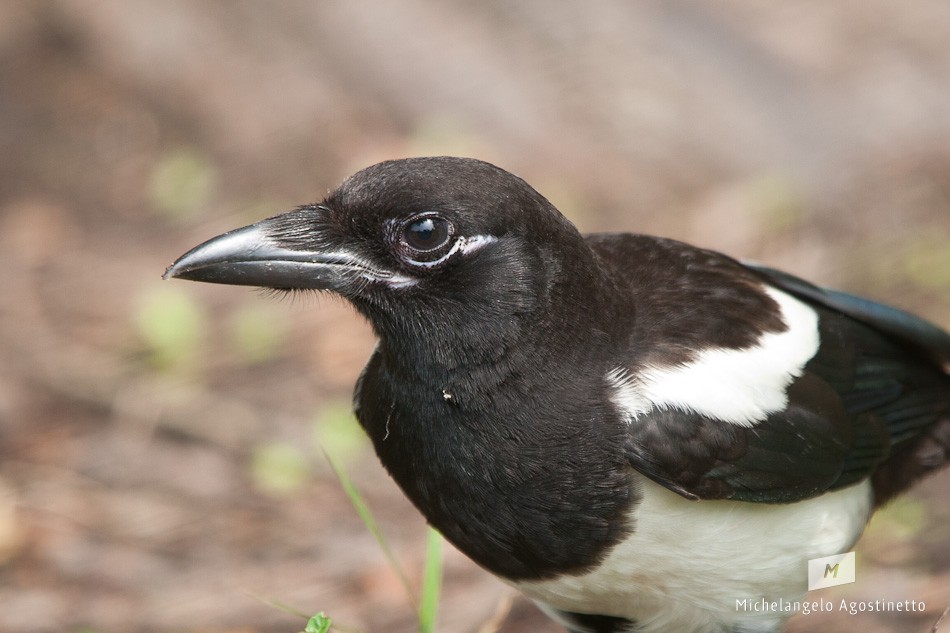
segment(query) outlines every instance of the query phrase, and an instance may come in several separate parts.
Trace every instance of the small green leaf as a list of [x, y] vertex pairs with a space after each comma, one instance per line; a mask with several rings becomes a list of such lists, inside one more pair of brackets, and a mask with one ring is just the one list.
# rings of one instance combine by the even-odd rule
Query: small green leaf
[[313, 428], [313, 437], [317, 446], [344, 464], [346, 464], [359, 454], [367, 444], [367, 436], [356, 420], [352, 410], [352, 405], [347, 401], [338, 401], [325, 406], [318, 411]]
[[254, 481], [258, 488], [266, 492], [277, 494], [291, 494], [301, 489], [309, 479], [310, 471], [307, 460], [303, 452], [295, 446], [286, 443], [274, 442], [257, 447], [252, 456], [251, 471]]
[[183, 147], [171, 151], [160, 157], [151, 174], [149, 191], [150, 201], [156, 210], [174, 219], [183, 219], [195, 215], [206, 206], [216, 185], [217, 175], [211, 160], [192, 147]]
[[196, 352], [208, 329], [206, 315], [198, 303], [182, 288], [168, 285], [150, 289], [141, 297], [136, 308], [135, 321], [140, 336], [150, 349], [152, 354], [152, 362], [161, 369], [175, 369], [192, 363], [195, 359]]
[[323, 611], [309, 618], [309, 619], [303, 633], [327, 633], [332, 625], [332, 621]]
[[271, 305], [260, 301], [242, 305], [230, 319], [230, 337], [234, 347], [248, 363], [257, 363], [273, 359], [278, 353], [286, 338], [287, 324], [282, 314]]

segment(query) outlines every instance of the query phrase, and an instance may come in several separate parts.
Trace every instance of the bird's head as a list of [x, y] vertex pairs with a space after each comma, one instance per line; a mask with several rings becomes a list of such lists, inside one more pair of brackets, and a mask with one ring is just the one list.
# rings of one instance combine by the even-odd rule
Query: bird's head
[[591, 257], [578, 231], [545, 198], [519, 178], [490, 164], [472, 159], [435, 157], [387, 161], [357, 172], [319, 204], [307, 205], [208, 240], [180, 257], [166, 272], [164, 277], [292, 290], [311, 289], [336, 292], [352, 302], [371, 322], [383, 340], [409, 337], [415, 341], [452, 342], [456, 349], [479, 341], [486, 346], [503, 343], [532, 326], [563, 280], [565, 262], [584, 263]]

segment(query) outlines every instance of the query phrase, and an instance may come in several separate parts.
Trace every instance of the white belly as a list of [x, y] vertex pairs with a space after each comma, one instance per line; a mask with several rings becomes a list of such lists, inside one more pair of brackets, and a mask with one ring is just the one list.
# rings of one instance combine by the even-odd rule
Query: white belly
[[794, 504], [763, 504], [727, 501], [689, 501], [645, 479], [642, 502], [634, 510], [634, 534], [614, 547], [598, 568], [581, 575], [553, 580], [518, 582], [513, 585], [530, 598], [567, 611], [627, 617], [637, 621], [644, 633], [662, 632], [705, 633], [727, 630], [740, 623], [750, 631], [770, 631], [790, 614], [743, 610], [736, 601], [799, 600], [807, 590], [807, 560], [848, 551], [863, 531], [871, 512], [872, 495], [869, 481]]

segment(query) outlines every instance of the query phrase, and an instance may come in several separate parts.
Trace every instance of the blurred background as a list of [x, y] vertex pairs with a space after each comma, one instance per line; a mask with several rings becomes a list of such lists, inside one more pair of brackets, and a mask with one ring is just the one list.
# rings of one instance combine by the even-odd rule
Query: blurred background
[[[528, 179], [584, 231], [625, 230], [669, 236], [782, 268], [815, 281], [894, 303], [950, 327], [950, 5], [944, 0], [763, 3], [752, 0], [623, 2], [407, 0], [403, 1], [0, 1], [0, 633], [67, 632], [293, 633], [305, 623], [275, 603], [310, 614], [324, 609], [340, 625], [368, 633], [413, 631], [415, 620], [397, 578], [326, 464], [322, 446], [351, 474], [411, 578], [418, 579], [424, 558], [425, 526], [380, 467], [348, 411], [351, 388], [374, 343], [369, 328], [340, 301], [320, 297], [279, 300], [248, 289], [160, 281], [165, 266], [190, 247], [220, 232], [322, 197], [346, 175], [379, 159], [450, 153], [490, 160]], [[924, 600], [925, 613], [813, 614], [793, 619], [791, 632], [927, 632], [950, 599], [950, 473], [943, 472], [879, 514], [858, 546], [858, 583], [810, 595], [829, 600]], [[556, 631], [530, 604], [448, 548], [438, 631], [445, 633]]]

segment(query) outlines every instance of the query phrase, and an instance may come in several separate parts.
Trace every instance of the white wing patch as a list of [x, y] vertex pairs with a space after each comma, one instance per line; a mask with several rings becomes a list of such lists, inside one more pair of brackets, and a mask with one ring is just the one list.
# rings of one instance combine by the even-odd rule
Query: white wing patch
[[763, 334], [754, 346], [746, 349], [727, 349], [719, 348], [703, 350], [689, 363], [665, 367], [646, 368], [633, 376], [623, 368], [608, 372], [607, 381], [614, 389], [613, 401], [625, 414], [630, 422], [654, 408], [662, 409], [677, 408], [745, 427], [750, 427], [770, 414], [784, 409], [788, 405], [787, 386], [802, 373], [804, 366], [818, 350], [819, 342], [817, 313], [802, 302], [774, 288], [764, 288], [765, 292], [778, 303], [786, 328], [783, 332]]

